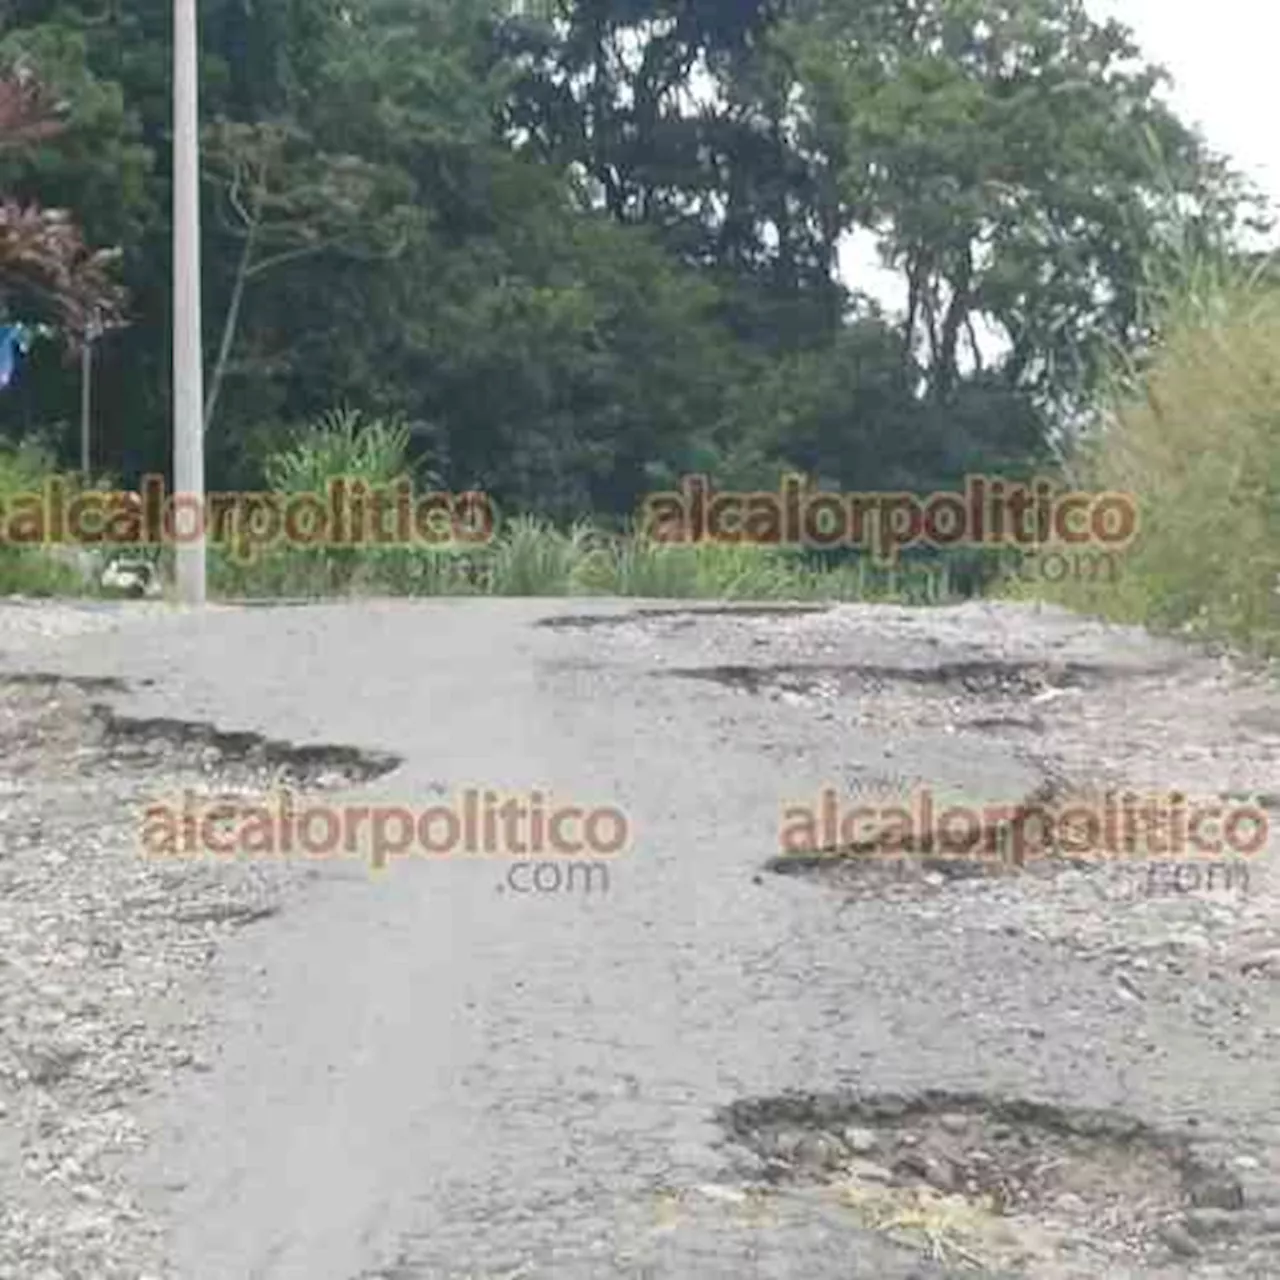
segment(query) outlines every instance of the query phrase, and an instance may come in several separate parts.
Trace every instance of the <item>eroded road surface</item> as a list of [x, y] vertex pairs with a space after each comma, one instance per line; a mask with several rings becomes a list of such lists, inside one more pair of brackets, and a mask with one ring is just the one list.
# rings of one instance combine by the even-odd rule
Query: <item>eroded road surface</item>
[[[993, 603], [946, 609], [686, 609], [629, 602], [427, 601], [169, 611], [160, 608], [0, 605], [0, 1277], [336, 1280], [823, 1277], [1265, 1277], [1280, 1274], [1280, 936], [1269, 844], [1238, 860], [1159, 864], [1112, 856], [1004, 857], [962, 860], [917, 841], [897, 860], [823, 841], [780, 859], [784, 809], [935, 796], [970, 807], [1098, 805], [1123, 789], [1269, 813], [1280, 789], [1280, 700], [1272, 679], [1240, 662], [1049, 610]], [[632, 843], [612, 857], [400, 853], [372, 872], [369, 824], [340, 856], [185, 856], [140, 848], [143, 808], [192, 793], [244, 800], [281, 789], [339, 816], [367, 806], [422, 812], [484, 790], [623, 814]]]

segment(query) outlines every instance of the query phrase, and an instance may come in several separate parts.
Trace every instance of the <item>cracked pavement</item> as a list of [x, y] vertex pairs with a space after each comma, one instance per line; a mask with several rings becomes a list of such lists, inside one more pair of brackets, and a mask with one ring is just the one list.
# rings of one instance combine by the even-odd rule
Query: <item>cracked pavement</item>
[[[803, 1090], [906, 1094], [939, 1089], [1121, 1111], [1153, 1125], [1195, 1125], [1206, 1144], [1239, 1167], [1251, 1209], [1280, 1204], [1280, 1087], [1276, 990], [1280, 947], [1266, 854], [1243, 897], [1138, 899], [1100, 892], [1091, 875], [941, 887], [905, 898], [845, 897], [812, 879], [768, 874], [782, 809], [833, 785], [845, 793], [921, 786], [1002, 804], [1032, 794], [1050, 772], [1130, 779], [1135, 785], [1257, 795], [1276, 788], [1280, 701], [1268, 676], [1221, 657], [1052, 611], [992, 602], [935, 610], [856, 606], [785, 614], [679, 610], [629, 601], [440, 600], [174, 611], [121, 607], [88, 633], [20, 642], [0, 627], [0, 669], [120, 681], [96, 696], [121, 714], [199, 722], [295, 744], [336, 744], [400, 758], [399, 768], [325, 801], [422, 807], [469, 787], [550, 794], [627, 813], [633, 847], [611, 863], [607, 894], [512, 894], [495, 860], [399, 858], [377, 876], [358, 858], [314, 863], [288, 890], [281, 912], [230, 935], [184, 997], [207, 1070], [171, 1072], [137, 1103], [146, 1145], [119, 1156], [119, 1171], [166, 1234], [164, 1273], [178, 1280], [332, 1280], [821, 1277], [947, 1277], [953, 1270], [809, 1197], [780, 1190], [762, 1216], [732, 1212], [714, 1188], [729, 1179], [734, 1157], [716, 1112], [735, 1101]], [[1206, 1247], [1133, 1262], [1132, 1276], [1262, 1276], [1280, 1273], [1274, 1239], [1258, 1237], [1228, 1256]], [[891, 676], [970, 663], [1043, 668], [1043, 686], [939, 684]], [[677, 674], [728, 667], [792, 672], [766, 688]]]

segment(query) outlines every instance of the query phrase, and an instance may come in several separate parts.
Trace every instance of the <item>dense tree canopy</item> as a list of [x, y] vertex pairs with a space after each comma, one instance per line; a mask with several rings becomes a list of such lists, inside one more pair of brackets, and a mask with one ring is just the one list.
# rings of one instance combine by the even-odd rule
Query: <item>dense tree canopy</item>
[[[367, 0], [201, 0], [205, 279], [211, 482], [255, 484], [262, 451], [289, 426], [342, 402], [409, 421], [418, 447], [451, 485], [483, 484], [507, 503], [557, 514], [628, 511], [645, 488], [696, 468], [737, 484], [769, 483], [785, 467], [859, 487], [936, 485], [975, 467], [1029, 465], [1094, 375], [1099, 350], [1135, 338], [1142, 265], [1175, 220], [1226, 234], [1248, 209], [1236, 179], [1160, 101], [1160, 80], [1118, 26], [1093, 24], [1076, 0]], [[12, 133], [0, 155], [3, 209], [69, 209], [89, 245], [118, 251], [131, 322], [100, 342], [95, 393], [100, 463], [126, 475], [167, 465], [170, 295], [170, 0], [8, 0], [0, 5], [0, 66], [32, 66], [62, 104], [58, 136]], [[47, 353], [0, 405], [0, 431], [60, 430], [69, 452], [78, 390], [74, 371]], [[888, 313], [840, 270], [842, 249], [861, 232], [903, 281], [904, 313]], [[38, 305], [0, 265], [0, 299], [13, 318]]]

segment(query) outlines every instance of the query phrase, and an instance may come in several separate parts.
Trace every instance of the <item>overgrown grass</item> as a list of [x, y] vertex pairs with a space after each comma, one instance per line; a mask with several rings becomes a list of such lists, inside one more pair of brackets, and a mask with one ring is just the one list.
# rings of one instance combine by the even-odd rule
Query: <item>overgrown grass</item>
[[1099, 428], [1084, 444], [1076, 461], [1077, 481], [1088, 488], [1128, 492], [1137, 499], [1141, 526], [1115, 583], [1070, 582], [1037, 589], [1038, 595], [1115, 620], [1229, 642], [1270, 655], [1280, 654], [1280, 340], [1280, 288], [1260, 274], [1199, 256], [1180, 261], [1176, 269], [1154, 281], [1151, 296], [1156, 343], [1145, 360], [1117, 360]]
[[[654, 542], [635, 529], [613, 532], [584, 521], [564, 530], [534, 517], [512, 519], [488, 542], [438, 544], [260, 547], [250, 560], [234, 555], [233, 544], [216, 535], [209, 544], [210, 594], [223, 598], [324, 598], [377, 595], [546, 597], [603, 595], [640, 598], [802, 601], [881, 600], [923, 604], [944, 602], [954, 595], [946, 561], [908, 560], [894, 568], [877, 567], [868, 560], [807, 554], [803, 549], [706, 543], [685, 546]], [[419, 493], [425, 477], [409, 464], [409, 433], [396, 422], [366, 421], [357, 413], [341, 409], [297, 433], [285, 449], [264, 460], [264, 479], [278, 495], [312, 494], [325, 500], [329, 484], [337, 478], [385, 488], [407, 477]], [[0, 593], [86, 594], [85, 574], [61, 551], [0, 547]], [[38, 492], [54, 466], [43, 452], [11, 450], [0, 455], [0, 493]], [[103, 548], [158, 562], [167, 578], [174, 562], [171, 548]]]
[[895, 568], [877, 568], [865, 560], [832, 569], [813, 564], [798, 550], [716, 544], [678, 545], [655, 543], [636, 533], [608, 534], [582, 522], [565, 532], [530, 516], [514, 520], [488, 544], [410, 545], [360, 548], [353, 572], [343, 582], [326, 572], [322, 561], [284, 548], [251, 565], [236, 565], [221, 550], [215, 553], [214, 587], [220, 594], [244, 597], [362, 595], [612, 596], [657, 599], [840, 601], [887, 600], [924, 604], [941, 603], [953, 597], [946, 566], [909, 562]]
[[[286, 495], [310, 494], [325, 499], [330, 483], [339, 480], [364, 483], [372, 489], [388, 487], [404, 477], [416, 483], [420, 478], [409, 460], [410, 434], [406, 425], [398, 420], [365, 419], [357, 409], [336, 408], [295, 433], [287, 446], [265, 459], [264, 476], [271, 492]], [[367, 551], [357, 546], [315, 546], [271, 549], [262, 568], [268, 580], [274, 580], [276, 592], [301, 595], [327, 594], [348, 588], [364, 568]]]
[[[564, 531], [546, 521], [527, 516], [512, 519], [487, 543], [465, 543], [302, 548], [279, 545], [256, 555], [252, 562], [237, 561], [224, 546], [211, 547], [210, 589], [221, 596], [261, 598], [383, 594], [425, 596], [449, 595], [538, 596], [599, 595], [657, 598], [840, 600], [887, 599], [937, 603], [951, 594], [945, 567], [914, 563], [892, 570], [877, 570], [865, 561], [830, 567], [791, 549], [706, 544], [687, 546], [654, 543], [635, 531], [612, 533], [585, 520]], [[362, 480], [373, 486], [389, 486], [406, 476], [420, 492], [423, 478], [408, 463], [409, 435], [399, 423], [365, 422], [356, 412], [337, 411], [298, 433], [287, 449], [265, 460], [266, 481], [276, 493], [324, 495], [333, 480]]]
[[[83, 594], [87, 589], [84, 572], [76, 566], [73, 548], [53, 552], [41, 546], [17, 545], [0, 535], [0, 595], [20, 595], [32, 597], [47, 597]], [[8, 515], [16, 510], [16, 498], [43, 494], [44, 483], [57, 472], [51, 454], [41, 443], [29, 442], [14, 446], [0, 442], [0, 510]], [[70, 492], [74, 487], [73, 477], [65, 477]]]

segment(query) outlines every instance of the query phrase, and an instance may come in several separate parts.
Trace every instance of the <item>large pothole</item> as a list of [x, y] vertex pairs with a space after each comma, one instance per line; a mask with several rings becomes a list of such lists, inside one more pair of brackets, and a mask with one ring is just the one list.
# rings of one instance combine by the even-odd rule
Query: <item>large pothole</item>
[[[105, 832], [132, 833], [123, 843], [131, 856], [154, 871], [158, 884], [128, 898], [126, 908], [175, 919], [182, 924], [242, 924], [269, 918], [278, 908], [273, 900], [290, 871], [291, 858], [225, 854], [188, 847], [185, 822], [189, 813], [223, 807], [242, 813], [272, 811], [283, 795], [295, 800], [356, 787], [397, 769], [399, 757], [345, 745], [288, 743], [251, 732], [224, 731], [204, 722], [130, 717], [94, 700], [95, 693], [128, 691], [119, 682], [27, 675], [0, 678], [0, 751], [6, 763], [0, 793], [0, 894], [12, 876], [6, 858], [33, 852], [61, 864], [99, 845]], [[155, 847], [147, 841], [147, 814], [156, 811]]]
[[564, 615], [542, 619], [533, 624], [539, 628], [557, 630], [588, 630], [632, 627], [652, 622], [660, 622], [679, 627], [694, 626], [700, 618], [730, 618], [750, 620], [767, 620], [816, 615], [831, 612], [832, 605], [729, 605], [652, 608], [636, 610], [618, 614], [588, 615]]
[[394, 771], [402, 761], [393, 755], [343, 745], [299, 744], [273, 740], [257, 733], [225, 731], [207, 723], [175, 719], [130, 717], [91, 699], [93, 693], [125, 691], [121, 682], [110, 680], [77, 680], [48, 675], [18, 675], [0, 679], [0, 747], [10, 762], [8, 771], [14, 778], [36, 771], [56, 756], [61, 768], [81, 775], [106, 768], [114, 772], [215, 775], [220, 782], [240, 788], [290, 788], [325, 791], [362, 784]]
[[817, 847], [792, 849], [767, 859], [764, 870], [773, 874], [810, 879], [850, 897], [905, 897], [941, 892], [955, 883], [1021, 877], [1048, 879], [1068, 870], [1097, 870], [1099, 861], [1072, 839], [1073, 827], [1046, 827], [1040, 815], [1065, 812], [1084, 797], [1067, 780], [1053, 776], [1013, 805], [963, 806], [955, 810], [966, 821], [953, 830], [948, 827], [947, 806], [940, 801], [928, 803], [938, 824], [931, 826], [916, 798], [888, 793], [859, 795], [857, 802], [871, 811], [863, 838]]
[[902, 685], [977, 698], [1004, 697], [1028, 698], [1063, 689], [1084, 688], [1107, 677], [1106, 668], [1074, 663], [1057, 664], [990, 661], [970, 661], [921, 666], [895, 666], [871, 664], [820, 664], [726, 665], [673, 669], [660, 673], [664, 676], [709, 682], [756, 695], [777, 692], [812, 697], [877, 693]]
[[152, 1225], [122, 1169], [147, 1137], [139, 1098], [188, 1071], [212, 1071], [218, 1055], [217, 1030], [203, 1001], [209, 966], [233, 930], [269, 925], [321, 871], [302, 855], [148, 849], [144, 838], [145, 812], [180, 795], [256, 804], [283, 785], [302, 794], [357, 785], [396, 766], [394, 758], [350, 748], [291, 744], [180, 721], [131, 719], [97, 700], [130, 691], [120, 682], [33, 674], [0, 678], [0, 1223], [0, 1274], [40, 1276], [160, 1275], [163, 1269]]
[[747, 1187], [804, 1187], [836, 1199], [859, 1225], [884, 1231], [947, 1262], [978, 1267], [1019, 1266], [1029, 1275], [1112, 1275], [1125, 1265], [1216, 1249], [1271, 1248], [1264, 1236], [1280, 1224], [1247, 1210], [1242, 1183], [1229, 1167], [1204, 1155], [1194, 1134], [1160, 1130], [1124, 1114], [1057, 1107], [1036, 1101], [932, 1091], [914, 1095], [798, 1094], [740, 1101], [726, 1108], [719, 1117], [740, 1157], [734, 1176]]

